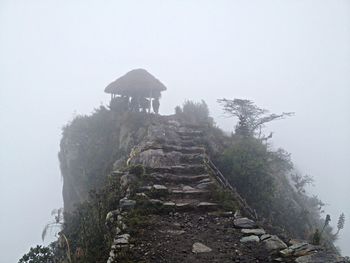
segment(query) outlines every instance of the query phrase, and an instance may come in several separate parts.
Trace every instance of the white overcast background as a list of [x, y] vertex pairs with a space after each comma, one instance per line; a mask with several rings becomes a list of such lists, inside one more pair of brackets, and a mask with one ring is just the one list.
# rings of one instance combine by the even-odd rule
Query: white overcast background
[[334, 227], [340, 212], [346, 213], [346, 224], [337, 243], [345, 254], [350, 255], [350, 182], [349, 175], [350, 153], [350, 1], [326, 0], [243, 1], [225, 0], [126, 1], [50, 0], [0, 0], [0, 234], [0, 263], [16, 262], [32, 245], [41, 244], [41, 231], [50, 218], [51, 210], [62, 206], [62, 183], [57, 156], [62, 127], [77, 114], [90, 114], [95, 107], [108, 103], [109, 96], [103, 92], [105, 85], [134, 68], [144, 68], [161, 80], [168, 88], [161, 101], [161, 114], [169, 114], [186, 99], [205, 100], [219, 126], [228, 131], [233, 130], [234, 120], [223, 118], [220, 108], [216, 102], [217, 98], [246, 98], [273, 112], [294, 111], [296, 116], [269, 125], [265, 132], [274, 131], [273, 147], [282, 147], [291, 153], [296, 166], [304, 173], [314, 176], [316, 186], [308, 189], [327, 203], [326, 212], [331, 214]]

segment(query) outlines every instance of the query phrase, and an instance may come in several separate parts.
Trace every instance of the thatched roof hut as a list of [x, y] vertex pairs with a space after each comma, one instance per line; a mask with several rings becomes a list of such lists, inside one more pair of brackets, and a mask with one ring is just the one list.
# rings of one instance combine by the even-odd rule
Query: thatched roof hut
[[163, 83], [162, 83], [152, 75], [143, 69], [136, 69], [127, 73], [110, 84], [105, 88], [105, 92], [114, 95], [120, 95], [133, 97], [135, 96], [139, 97], [152, 98], [160, 98], [161, 92], [166, 90], [166, 88]]

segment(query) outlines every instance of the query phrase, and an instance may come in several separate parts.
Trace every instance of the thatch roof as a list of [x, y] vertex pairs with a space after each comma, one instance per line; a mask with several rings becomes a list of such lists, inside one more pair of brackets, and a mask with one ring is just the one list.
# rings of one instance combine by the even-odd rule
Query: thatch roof
[[108, 93], [123, 95], [132, 96], [139, 95], [137, 96], [148, 97], [152, 96], [152, 97], [156, 98], [160, 97], [160, 92], [166, 90], [166, 87], [157, 79], [152, 75], [143, 69], [136, 69], [127, 73], [110, 84], [105, 88], [105, 92]]

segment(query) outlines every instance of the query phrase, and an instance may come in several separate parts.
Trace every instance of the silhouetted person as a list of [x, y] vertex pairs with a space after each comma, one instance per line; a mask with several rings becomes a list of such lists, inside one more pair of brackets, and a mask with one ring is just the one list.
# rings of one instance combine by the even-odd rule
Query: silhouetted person
[[130, 104], [130, 108], [132, 112], [138, 112], [139, 110], [139, 103], [138, 98], [134, 96], [134, 97], [131, 98]]
[[158, 98], [156, 98], [152, 100], [152, 106], [153, 110], [157, 115], [159, 112], [160, 103]]
[[122, 96], [122, 103], [123, 111], [128, 111], [129, 109], [129, 97], [127, 96]]
[[140, 106], [142, 110], [142, 112], [146, 112], [150, 105], [150, 104], [149, 100], [145, 98], [141, 98], [140, 101]]

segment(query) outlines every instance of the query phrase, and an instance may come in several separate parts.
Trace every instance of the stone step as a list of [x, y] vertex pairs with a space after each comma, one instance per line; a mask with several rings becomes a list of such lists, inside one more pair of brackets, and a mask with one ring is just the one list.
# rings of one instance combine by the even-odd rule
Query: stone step
[[170, 187], [163, 184], [152, 184], [150, 185], [146, 185], [139, 187], [137, 192], [151, 192], [149, 191], [155, 192], [168, 193], [174, 195], [188, 195], [193, 196], [205, 194], [211, 192], [205, 189], [198, 189], [187, 185], [181, 186], [175, 186]]
[[221, 208], [221, 204], [220, 206], [218, 203], [208, 202], [201, 202], [199, 203], [198, 203], [196, 207], [197, 207], [198, 210], [205, 211], [212, 211], [217, 210]]
[[143, 195], [148, 198], [163, 198], [169, 195], [169, 190], [167, 186], [159, 184], [154, 184], [150, 185], [146, 185], [142, 186], [137, 189], [137, 195], [141, 196], [142, 195]]
[[204, 165], [178, 165], [176, 166], [156, 167], [145, 167], [146, 173], [161, 173], [165, 174], [165, 173], [169, 174], [182, 175], [201, 175], [206, 173], [208, 168]]
[[192, 139], [193, 140], [198, 140], [202, 138], [201, 136], [184, 135], [179, 135], [179, 138], [183, 141], [187, 141]]
[[202, 136], [203, 134], [203, 132], [202, 131], [194, 130], [179, 130], [175, 131], [181, 136], [192, 136], [190, 137], [198, 136]]
[[177, 165], [185, 166], [188, 165], [205, 165], [205, 155], [201, 153], [183, 153], [175, 151], [165, 152], [161, 149], [147, 149], [134, 156], [130, 160], [130, 164], [141, 164], [145, 166], [154, 167], [165, 167]]
[[177, 211], [189, 211], [198, 210], [203, 212], [204, 211], [214, 211], [220, 209], [221, 206], [219, 204], [211, 202], [207, 202], [199, 201], [196, 199], [183, 199], [179, 200], [173, 200], [162, 203], [164, 207], [171, 208]]
[[205, 125], [201, 124], [185, 123], [181, 123], [179, 127], [180, 127], [180, 129], [184, 127], [185, 128], [195, 129], [197, 130], [202, 129], [208, 127]]
[[206, 197], [211, 192], [205, 189], [196, 189], [192, 187], [188, 186], [183, 186], [185, 187], [177, 188], [170, 188], [169, 191], [169, 195], [173, 197], [182, 198], [187, 198], [196, 199], [200, 198], [202, 199]]
[[196, 154], [204, 154], [205, 152], [205, 148], [202, 146], [188, 146], [170, 145], [163, 145], [162, 148], [165, 151], [177, 151], [182, 153], [186, 153], [191, 154], [189, 153]]
[[[157, 206], [159, 208], [164, 208], [165, 212], [170, 211], [177, 211], [181, 212], [190, 211], [215, 211], [220, 209], [221, 205], [217, 203], [215, 203], [205, 200], [201, 200], [189, 198], [185, 199], [184, 198], [180, 199], [173, 199], [165, 200], [154, 198], [149, 198], [145, 200], [143, 200], [143, 202], [147, 202], [151, 205]], [[164, 212], [164, 210], [160, 210], [160, 212]]]
[[153, 173], [149, 176], [157, 182], [172, 183], [182, 184], [191, 183], [197, 183], [199, 184], [207, 182], [212, 181], [209, 175], [208, 174], [192, 175], [183, 175], [167, 173]]
[[201, 144], [202, 140], [193, 138], [192, 139], [186, 140], [166, 140], [166, 144], [169, 145], [175, 145], [183, 147], [186, 147], [201, 146]]
[[205, 163], [205, 155], [201, 153], [202, 154], [183, 154], [180, 159], [180, 162], [183, 164], [200, 164], [204, 165]]
[[212, 188], [216, 183], [213, 181], [212, 180], [205, 182], [201, 182], [193, 186], [196, 188], [199, 189], [208, 189], [208, 190], [212, 189]]
[[165, 152], [173, 152], [171, 151], [179, 152], [185, 154], [205, 154], [205, 148], [202, 146], [183, 146], [176, 144], [159, 144], [153, 143], [155, 144], [148, 144], [143, 146], [141, 150], [141, 152], [143, 152], [149, 150], [156, 150], [160, 149], [164, 151]]

